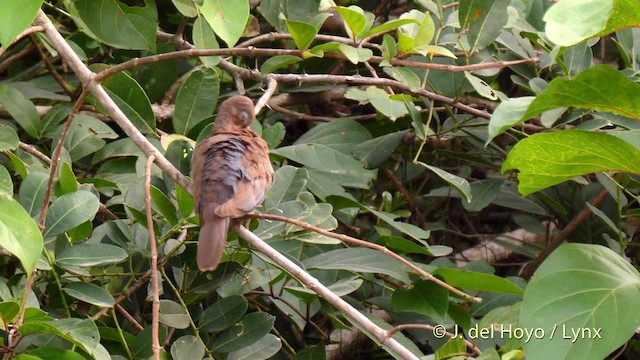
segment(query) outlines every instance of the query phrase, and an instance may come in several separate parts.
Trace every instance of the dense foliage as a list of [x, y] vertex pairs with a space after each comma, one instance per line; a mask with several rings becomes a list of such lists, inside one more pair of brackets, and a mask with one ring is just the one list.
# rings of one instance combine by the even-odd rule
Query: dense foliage
[[[567, 359], [638, 358], [640, 346], [634, 336], [640, 326], [637, 222], [640, 164], [640, 84], [640, 5], [631, 0], [500, 0], [490, 1], [406, 0], [362, 1], [223, 0], [6, 0], [0, 13], [0, 264], [1, 349], [5, 359], [146, 359], [155, 356], [177, 359], [374, 359], [397, 358]], [[258, 121], [252, 126], [268, 143], [277, 178], [260, 209], [232, 234], [221, 266], [211, 273], [198, 272], [194, 260], [199, 227], [189, 181], [191, 154], [196, 144], [209, 134], [218, 103], [240, 92], [258, 101]]]

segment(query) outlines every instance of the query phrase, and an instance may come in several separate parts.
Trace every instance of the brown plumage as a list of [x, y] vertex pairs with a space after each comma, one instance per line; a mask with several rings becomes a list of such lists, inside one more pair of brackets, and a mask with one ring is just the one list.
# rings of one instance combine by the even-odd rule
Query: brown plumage
[[200, 231], [198, 243], [197, 262], [199, 269], [203, 271], [216, 269], [226, 244], [227, 233], [231, 218], [241, 217], [251, 211], [262, 202], [273, 181], [274, 172], [269, 159], [267, 144], [258, 134], [248, 128], [255, 118], [253, 101], [245, 96], [233, 96], [220, 105], [212, 131], [212, 135], [201, 143], [195, 150], [192, 163], [192, 169], [196, 210], [200, 217]]

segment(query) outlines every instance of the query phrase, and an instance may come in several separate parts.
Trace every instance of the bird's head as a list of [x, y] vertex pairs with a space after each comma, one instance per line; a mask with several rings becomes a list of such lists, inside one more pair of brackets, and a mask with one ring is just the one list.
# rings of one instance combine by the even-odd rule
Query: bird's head
[[255, 118], [254, 109], [254, 105], [251, 99], [245, 96], [239, 95], [231, 97], [223, 102], [219, 107], [214, 126], [214, 132], [237, 130], [245, 128], [249, 126]]

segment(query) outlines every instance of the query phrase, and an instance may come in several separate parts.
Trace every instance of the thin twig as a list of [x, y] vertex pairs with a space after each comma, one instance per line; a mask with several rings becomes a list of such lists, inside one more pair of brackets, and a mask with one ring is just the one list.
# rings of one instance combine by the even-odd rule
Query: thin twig
[[370, 319], [365, 316], [340, 297], [334, 293], [307, 272], [294, 263], [251, 232], [239, 224], [235, 229], [238, 235], [263, 254], [264, 254], [287, 271], [311, 290], [315, 292], [340, 311], [353, 323], [365, 329], [368, 334], [385, 346], [396, 355], [404, 359], [417, 359], [419, 358], [393, 338], [388, 336], [387, 332], [373, 323]]
[[347, 119], [357, 121], [366, 121], [375, 120], [378, 114], [369, 114], [354, 116], [350, 116], [338, 118], [311, 115], [290, 110], [281, 106], [272, 104], [271, 103], [267, 105], [273, 110], [289, 116], [295, 119], [310, 121], [329, 122], [339, 120], [345, 120]]
[[277, 81], [275, 80], [271, 77], [270, 78], [269, 76], [267, 89], [264, 93], [256, 103], [255, 105], [254, 112], [257, 116], [258, 115], [264, 106], [267, 105], [268, 101], [270, 100], [277, 89], [278, 85]]
[[125, 319], [139, 331], [143, 331], [144, 327], [130, 314], [119, 304], [115, 304], [114, 307]]
[[149, 234], [151, 258], [150, 257], [151, 267], [152, 303], [152, 347], [155, 360], [160, 360], [160, 356], [161, 348], [159, 340], [159, 314], [160, 310], [159, 291], [158, 266], [158, 256], [151, 205], [151, 196], [150, 192], [151, 180], [151, 168], [156, 156], [150, 154], [147, 160], [145, 168], [145, 200], [147, 227]]
[[31, 26], [24, 30], [6, 46], [0, 47], [0, 56], [1, 56], [5, 53], [7, 49], [24, 37], [37, 32], [41, 32], [45, 30], [43, 26]]
[[39, 220], [38, 225], [41, 231], [44, 231], [50, 201], [52, 193], [54, 180], [56, 176], [58, 166], [60, 159], [60, 155], [73, 120], [82, 106], [82, 104], [89, 94], [89, 91], [85, 88], [76, 101], [63, 127], [51, 160], [49, 180], [48, 180]]
[[289, 218], [282, 216], [272, 214], [260, 213], [248, 214], [248, 216], [256, 218], [284, 222], [289, 223], [318, 233], [329, 237], [337, 239], [343, 242], [373, 249], [393, 258], [425, 278], [469, 301], [480, 303], [483, 302], [481, 298], [472, 296], [465, 293], [446, 283], [407, 260], [401, 256], [380, 245], [351, 237], [347, 235], [334, 233], [295, 219]]
[[42, 161], [48, 165], [52, 164], [51, 163], [51, 159], [48, 156], [41, 152], [36, 148], [32, 145], [20, 141], [19, 144], [19, 148], [34, 156]]
[[53, 64], [45, 52], [41, 44], [37, 40], [34, 35], [30, 35], [29, 38], [36, 48], [41, 57], [52, 76], [58, 83], [66, 94], [72, 98], [74, 94], [69, 87], [67, 83], [58, 72]]

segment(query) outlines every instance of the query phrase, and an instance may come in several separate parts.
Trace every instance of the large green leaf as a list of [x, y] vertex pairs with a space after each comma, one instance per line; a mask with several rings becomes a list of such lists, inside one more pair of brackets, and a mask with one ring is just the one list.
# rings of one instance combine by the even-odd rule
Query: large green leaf
[[209, 348], [218, 352], [227, 353], [237, 351], [257, 342], [265, 336], [271, 329], [275, 321], [275, 317], [263, 312], [255, 312], [246, 315], [232, 327], [219, 334], [210, 344]]
[[66, 340], [78, 346], [83, 350], [90, 354], [98, 353], [103, 354], [104, 348], [99, 342], [100, 336], [96, 324], [90, 319], [65, 318], [53, 321], [26, 321], [20, 328], [21, 335], [41, 334], [54, 335]]
[[0, 246], [18, 258], [22, 264], [26, 273], [30, 276], [34, 269], [37, 261], [41, 255], [43, 247], [43, 238], [35, 222], [20, 204], [9, 194], [0, 191]]
[[502, 167], [503, 172], [512, 169], [517, 169], [519, 182], [518, 187], [520, 193], [524, 196], [571, 179], [576, 176], [603, 171], [619, 171], [640, 174], [640, 150], [627, 142], [618, 138], [607, 134], [577, 130], [567, 130], [558, 132], [536, 134], [519, 142], [510, 152]]
[[482, 291], [515, 294], [521, 294], [524, 292], [518, 286], [506, 279], [492, 274], [488, 274], [474, 271], [454, 269], [450, 268], [438, 268], [432, 274], [441, 276], [450, 285], [457, 287]]
[[117, 246], [108, 244], [101, 244], [83, 243], [65, 248], [56, 254], [56, 262], [62, 266], [95, 266], [118, 263], [128, 258], [128, 254], [121, 248]]
[[189, 327], [190, 323], [190, 319], [187, 313], [185, 308], [180, 304], [174, 301], [166, 299], [162, 299], [160, 302], [160, 309], [159, 322], [162, 324], [172, 328], [181, 329], [185, 329]]
[[515, 125], [527, 120], [522, 116], [525, 114], [531, 103], [536, 98], [527, 96], [525, 97], [513, 98], [502, 101], [495, 110], [489, 122], [488, 129], [488, 136], [485, 145], [486, 146], [497, 136], [503, 133]]
[[20, 140], [16, 132], [13, 128], [4, 125], [0, 125], [0, 152], [3, 152], [17, 149], [19, 145]]
[[75, 283], [70, 283], [64, 286], [63, 291], [69, 296], [90, 304], [102, 307], [113, 307], [115, 303], [113, 296], [105, 289], [92, 283], [74, 282]]
[[4, 0], [2, 3], [2, 11], [0, 11], [0, 45], [4, 49], [6, 49], [14, 38], [20, 34], [23, 30], [29, 26], [34, 19], [44, 0]]
[[408, 269], [403, 264], [381, 252], [372, 249], [364, 248], [348, 248], [346, 249], [339, 249], [326, 252], [305, 260], [304, 264], [307, 269], [333, 269], [369, 273], [378, 273], [387, 275], [409, 284]]
[[32, 217], [40, 213], [43, 203], [49, 175], [41, 172], [31, 172], [24, 180], [21, 185], [18, 198], [20, 203]]
[[181, 360], [200, 359], [204, 358], [205, 354], [205, 345], [200, 338], [192, 335], [184, 335], [177, 339], [172, 345], [170, 351], [171, 355], [174, 360]]
[[472, 194], [471, 187], [468, 181], [461, 177], [457, 176], [437, 167], [429, 165], [425, 163], [418, 161], [417, 163], [422, 166], [432, 171], [442, 179], [448, 183], [453, 187], [465, 198], [468, 203], [471, 203], [472, 199]]
[[578, 244], [565, 244], [552, 253], [536, 272], [532, 280], [527, 286], [520, 314], [520, 326], [533, 329], [539, 328], [549, 335], [541, 339], [534, 338], [523, 343], [527, 358], [588, 359], [602, 359], [629, 340], [640, 323], [640, 314], [636, 311], [638, 299], [640, 295], [640, 275], [636, 269], [623, 258], [609, 249], [598, 245]]
[[107, 92], [118, 106], [138, 129], [142, 132], [151, 134], [155, 133], [155, 116], [153, 112], [149, 98], [138, 82], [126, 73], [121, 72], [110, 77], [102, 82]]
[[233, 295], [228, 297], [223, 298], [207, 307], [200, 317], [198, 324], [199, 328], [207, 332], [218, 332], [230, 327], [244, 315], [248, 306], [247, 300], [243, 296], [237, 295]]
[[394, 308], [399, 311], [411, 311], [428, 316], [439, 321], [443, 321], [447, 311], [449, 303], [449, 297], [448, 290], [439, 285], [427, 280], [418, 280], [411, 289], [397, 289], [392, 296], [391, 301]]
[[29, 100], [19, 91], [7, 84], [0, 84], [0, 104], [29, 135], [37, 138], [42, 127], [42, 123], [40, 117], [34, 104]]
[[308, 49], [310, 45], [313, 41], [319, 30], [314, 26], [305, 22], [296, 21], [292, 20], [286, 20], [287, 28], [299, 50], [304, 51]]
[[640, 120], [640, 104], [637, 100], [640, 96], [640, 85], [631, 80], [621, 72], [606, 65], [597, 65], [581, 73], [571, 81], [560, 78], [556, 78], [550, 82], [546, 90], [533, 101], [522, 118], [523, 121], [549, 110], [561, 107], [572, 107], [609, 112]]
[[354, 157], [363, 162], [367, 168], [371, 169], [380, 167], [389, 157], [407, 133], [409, 130], [404, 130], [383, 135], [379, 137], [364, 142], [354, 147], [352, 151]]
[[2, 165], [0, 165], [0, 193], [3, 193], [8, 195], [11, 196], [13, 195], [13, 183], [11, 179], [11, 177], [7, 169]]
[[233, 47], [238, 41], [242, 35], [249, 18], [249, 0], [232, 1], [226, 0], [207, 0], [199, 5], [200, 12], [218, 36], [226, 43], [229, 48]]
[[604, 28], [608, 21], [613, 9], [614, 3], [619, 1], [605, 0], [564, 0], [557, 3], [548, 10], [543, 17], [546, 23], [545, 32], [549, 39], [555, 43], [562, 46], [570, 46], [596, 35]]
[[365, 169], [362, 163], [351, 157], [343, 154], [327, 146], [319, 144], [299, 144], [280, 148], [272, 151], [272, 153], [282, 156], [320, 172], [330, 174], [336, 182], [344, 186], [363, 188], [367, 188], [372, 180], [377, 176], [375, 171]]
[[97, 197], [89, 191], [79, 190], [79, 191], [61, 196], [52, 203], [47, 214], [46, 224], [44, 233], [44, 237], [50, 237], [59, 235], [89, 220], [93, 219], [99, 208], [100, 203]]
[[336, 6], [335, 10], [339, 13], [343, 20], [345, 25], [345, 28], [350, 37], [355, 40], [361, 32], [362, 33], [365, 29], [367, 24], [367, 20], [362, 9], [357, 6], [353, 5], [349, 7]]
[[459, 15], [460, 26], [464, 29], [468, 29], [467, 36], [469, 44], [469, 51], [471, 51], [484, 48], [493, 42], [498, 36], [509, 19], [507, 12], [507, 8], [509, 4], [509, 0], [482, 1], [476, 0], [465, 0], [460, 2]]
[[320, 6], [321, 0], [308, 0], [304, 1], [292, 0], [263, 0], [258, 7], [258, 10], [268, 22], [280, 32], [286, 32], [287, 28], [285, 24], [285, 19], [309, 23], [313, 23], [311, 21], [318, 12]]
[[310, 144], [315, 143], [330, 147], [346, 155], [350, 155], [355, 146], [372, 138], [370, 134], [366, 128], [357, 122], [352, 120], [341, 120], [321, 124], [314, 127], [296, 140], [295, 144]]
[[272, 334], [266, 334], [263, 338], [252, 344], [229, 354], [227, 358], [229, 360], [257, 360], [270, 359], [282, 348], [282, 340], [274, 335]]
[[155, 39], [158, 17], [155, 1], [145, 0], [145, 7], [127, 5], [115, 0], [76, 0], [74, 4], [85, 26], [89, 28], [92, 33], [105, 43], [117, 48], [155, 51], [156, 47]]
[[[193, 34], [192, 34], [194, 46], [198, 49], [218, 49], [219, 47], [214, 31], [206, 20], [199, 15], [194, 22], [193, 27]], [[201, 60], [206, 66], [212, 67], [217, 66], [221, 58], [217, 56], [205, 56], [200, 58]]]
[[285, 165], [276, 171], [274, 183], [267, 194], [263, 203], [263, 207], [266, 209], [270, 209], [276, 207], [282, 202], [297, 199], [300, 194], [305, 188], [308, 178], [308, 173], [306, 169]]
[[176, 133], [185, 135], [193, 128], [212, 114], [216, 106], [219, 95], [219, 79], [215, 70], [208, 68], [203, 68], [193, 72], [189, 76], [181, 86], [176, 97], [175, 110], [173, 117], [173, 126]]

